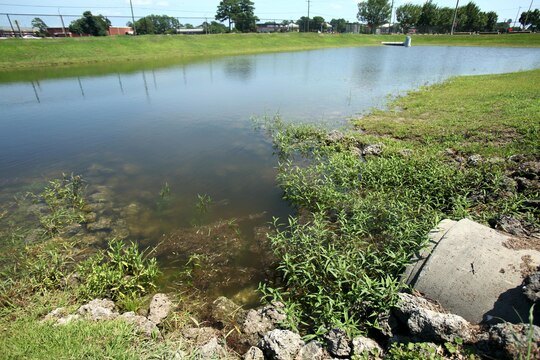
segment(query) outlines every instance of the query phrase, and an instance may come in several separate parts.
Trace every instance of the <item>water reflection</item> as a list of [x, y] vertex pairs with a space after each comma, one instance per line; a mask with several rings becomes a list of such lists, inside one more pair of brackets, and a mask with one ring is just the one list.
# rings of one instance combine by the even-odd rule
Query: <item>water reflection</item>
[[254, 75], [256, 63], [254, 57], [240, 57], [236, 58], [232, 58], [226, 61], [224, 68], [225, 74], [231, 79], [238, 79], [244, 81], [251, 79]]

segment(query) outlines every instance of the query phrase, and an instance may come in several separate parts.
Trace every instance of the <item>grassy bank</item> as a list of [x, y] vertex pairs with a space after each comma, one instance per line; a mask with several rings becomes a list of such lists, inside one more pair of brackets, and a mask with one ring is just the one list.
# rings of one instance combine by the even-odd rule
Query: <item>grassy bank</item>
[[[338, 35], [293, 33], [295, 34], [236, 34], [197, 36], [145, 36], [131, 37], [125, 36], [64, 39], [50, 39], [32, 40], [11, 39], [0, 41], [0, 71], [52, 66], [100, 63], [114, 63], [159, 61], [166, 62], [178, 62], [218, 56], [306, 50], [324, 48], [364, 46], [378, 46], [383, 41], [402, 41], [404, 37], [400, 35], [358, 35], [348, 34]], [[518, 34], [516, 35], [479, 36], [414, 36], [412, 45], [491, 46], [528, 47], [540, 47], [540, 34]]]
[[513, 218], [529, 233], [540, 232], [540, 212], [535, 202], [539, 197], [538, 183], [530, 180], [536, 178], [533, 162], [540, 160], [540, 92], [537, 85], [540, 80], [540, 70], [519, 73], [458, 78], [414, 92], [393, 102], [388, 111], [377, 111], [354, 122], [356, 130], [328, 135], [325, 130], [309, 126], [286, 125], [279, 120], [270, 121], [268, 127], [281, 157], [278, 179], [287, 199], [297, 206], [300, 214], [271, 238], [283, 278], [281, 284], [263, 288], [268, 298], [284, 301], [288, 305], [290, 326], [321, 334], [333, 327], [341, 327], [352, 333], [365, 332], [377, 324], [377, 317], [395, 304], [397, 291], [401, 288], [399, 276], [412, 254], [425, 244], [427, 232], [443, 218], [460, 219], [466, 217], [496, 227], [503, 217]]

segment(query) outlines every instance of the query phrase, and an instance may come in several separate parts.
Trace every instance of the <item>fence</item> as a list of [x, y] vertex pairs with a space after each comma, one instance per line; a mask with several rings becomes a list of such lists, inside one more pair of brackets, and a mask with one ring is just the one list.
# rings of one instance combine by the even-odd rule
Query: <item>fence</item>
[[[63, 29], [59, 32], [63, 32], [64, 27], [68, 31], [69, 25], [74, 21], [82, 17], [82, 14], [60, 14], [18, 13], [0, 13], [0, 36], [10, 36], [31, 35], [35, 30], [32, 29], [32, 19], [39, 18], [45, 23], [47, 27], [58, 29]], [[215, 20], [214, 17], [190, 16], [171, 16], [179, 21], [182, 26], [191, 25], [195, 27], [202, 25], [204, 23], [210, 23]], [[109, 15], [101, 14], [110, 21], [112, 26], [117, 27], [123, 27], [132, 22], [132, 15]], [[260, 22], [268, 22], [281, 23], [286, 20], [293, 21], [288, 19], [260, 19]], [[141, 18], [145, 16], [135, 16], [135, 21]], [[93, 15], [101, 15], [97, 13]]]

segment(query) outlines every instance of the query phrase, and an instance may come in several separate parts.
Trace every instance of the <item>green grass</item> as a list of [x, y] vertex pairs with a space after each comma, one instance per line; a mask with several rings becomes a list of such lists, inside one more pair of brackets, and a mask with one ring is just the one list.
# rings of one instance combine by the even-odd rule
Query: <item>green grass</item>
[[[526, 226], [540, 227], [540, 211], [527, 203], [540, 195], [534, 188], [523, 190], [512, 184], [511, 175], [520, 165], [504, 159], [511, 155], [522, 154], [525, 160], [539, 160], [540, 110], [540, 70], [519, 73], [458, 78], [414, 92], [393, 102], [388, 111], [377, 111], [354, 122], [363, 131], [351, 130], [340, 141], [329, 141], [324, 130], [313, 126], [284, 124], [279, 118], [269, 122], [268, 128], [280, 157], [278, 180], [286, 199], [298, 208], [299, 217], [290, 219], [288, 224], [276, 226], [277, 232], [269, 237], [279, 262], [280, 282], [261, 287], [267, 298], [283, 301], [286, 305], [290, 326], [307, 334], [323, 335], [329, 328], [340, 327], [352, 334], [366, 332], [373, 326], [377, 326], [377, 316], [389, 310], [396, 302], [396, 295], [401, 287], [399, 276], [413, 254], [425, 244], [427, 233], [443, 218], [460, 219], [466, 217], [487, 224], [504, 215], [516, 218]], [[358, 148], [377, 143], [383, 146], [382, 156], [367, 156], [364, 162], [358, 155]], [[467, 164], [467, 158], [474, 154], [482, 155], [485, 161], [476, 164]], [[450, 157], [447, 148], [454, 149]]]
[[[100, 63], [117, 64], [129, 62], [155, 62], [166, 63], [188, 61], [218, 56], [263, 53], [285, 51], [296, 51], [323, 48], [366, 46], [378, 46], [383, 41], [403, 41], [403, 35], [359, 35], [347, 34], [339, 35], [293, 33], [289, 34], [233, 34], [198, 36], [145, 36], [131, 37], [127, 36], [29, 40], [25, 39], [12, 39], [0, 41], [0, 72], [21, 69], [54, 66]], [[412, 45], [499, 46], [530, 47], [540, 47], [540, 34], [520, 34], [515, 35], [481, 36], [414, 36]]]

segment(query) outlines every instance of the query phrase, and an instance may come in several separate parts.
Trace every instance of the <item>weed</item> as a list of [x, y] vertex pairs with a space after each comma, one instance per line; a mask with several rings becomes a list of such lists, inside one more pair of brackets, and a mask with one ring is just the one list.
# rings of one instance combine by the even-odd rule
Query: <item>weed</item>
[[207, 213], [210, 205], [211, 205], [212, 201], [211, 197], [209, 195], [205, 194], [197, 194], [197, 198], [198, 198], [196, 205], [197, 212], [201, 215]]
[[108, 249], [98, 253], [91, 258], [81, 263], [78, 268], [79, 274], [85, 281], [80, 290], [81, 294], [84, 298], [101, 297], [107, 297], [117, 302], [121, 308], [138, 303], [134, 300], [156, 288], [154, 281], [159, 272], [156, 259], [149, 257], [149, 251], [139, 251], [137, 244], [132, 243], [128, 245], [117, 239], [112, 239], [108, 244]]
[[159, 194], [161, 199], [163, 199], [169, 196], [171, 190], [169, 185], [168, 182], [165, 182], [165, 183], [160, 190]]

